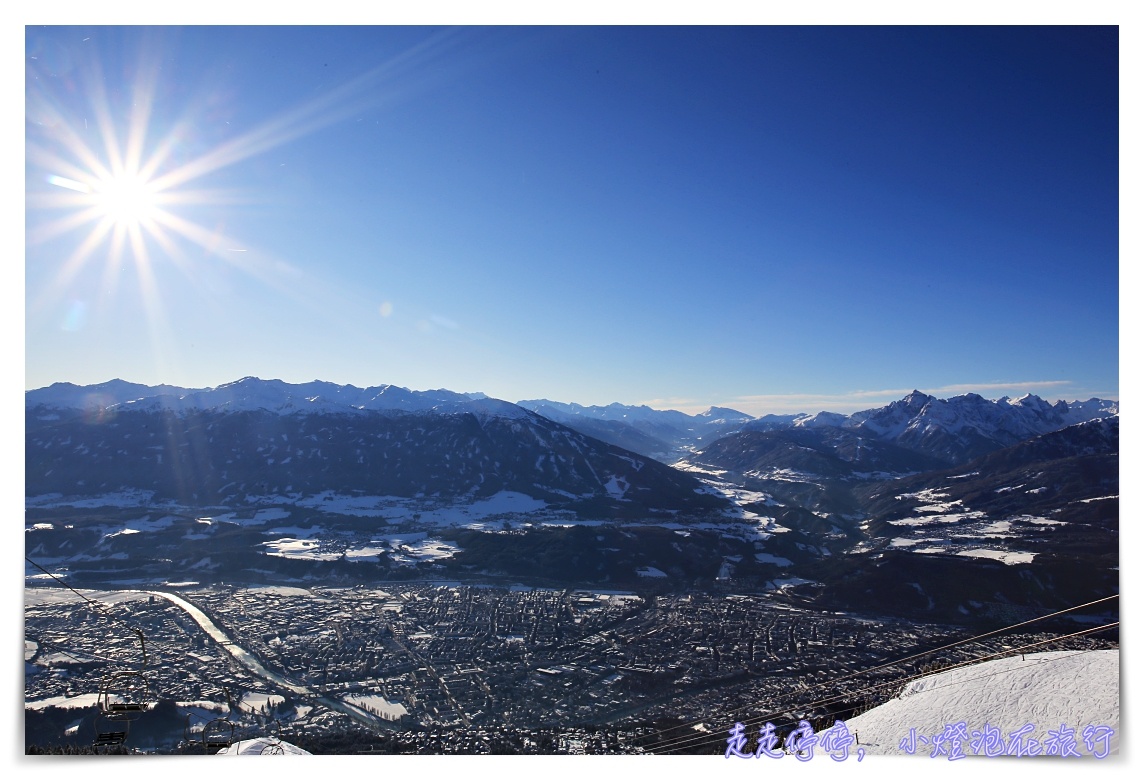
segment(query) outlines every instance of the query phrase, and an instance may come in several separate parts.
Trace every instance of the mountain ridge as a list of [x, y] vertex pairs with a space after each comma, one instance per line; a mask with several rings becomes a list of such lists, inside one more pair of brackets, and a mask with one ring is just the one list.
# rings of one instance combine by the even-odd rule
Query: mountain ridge
[[[90, 386], [58, 381], [47, 387], [25, 390], [25, 408], [41, 405], [65, 408], [90, 408], [99, 403], [104, 408], [154, 398], [192, 399], [195, 408], [209, 408], [240, 400], [257, 404], [250, 391], [269, 397], [300, 398], [312, 403], [319, 401], [360, 409], [393, 408], [405, 403], [414, 407], [435, 403], [495, 400], [480, 392], [461, 393], [443, 388], [419, 391], [387, 383], [363, 388], [320, 380], [299, 383], [248, 376], [210, 388], [187, 388], [168, 384], [146, 385], [116, 378]], [[1004, 396], [992, 402], [973, 392], [943, 399], [914, 390], [902, 399], [848, 415], [825, 411], [754, 417], [733, 408], [714, 406], [694, 415], [672, 409], [654, 409], [646, 405], [627, 405], [616, 402], [603, 406], [591, 406], [541, 399], [506, 402], [535, 412], [540, 405], [561, 414], [629, 423], [633, 420], [670, 421], [675, 425], [726, 423], [802, 427], [842, 423], [840, 427], [864, 427], [873, 432], [885, 432], [887, 420], [905, 409], [918, 414], [947, 405], [981, 402], [998, 407], [1004, 406], [1043, 416], [1069, 416], [1068, 424], [1118, 413], [1119, 402], [1096, 398], [1050, 403], [1031, 393], [1014, 399]], [[238, 404], [234, 408], [252, 408]]]

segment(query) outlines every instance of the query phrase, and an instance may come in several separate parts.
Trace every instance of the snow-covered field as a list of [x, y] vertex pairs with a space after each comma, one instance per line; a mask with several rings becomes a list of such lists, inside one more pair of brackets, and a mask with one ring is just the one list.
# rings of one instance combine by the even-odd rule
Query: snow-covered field
[[259, 713], [265, 708], [268, 710], [272, 707], [282, 704], [285, 701], [283, 696], [257, 692], [249, 692], [244, 695], [239, 703], [239, 708], [248, 712]]
[[[101, 531], [101, 540], [93, 549], [70, 556], [75, 562], [115, 557], [99, 547], [121, 536], [160, 531], [195, 518], [181, 538], [191, 541], [207, 539], [230, 524], [249, 527], [268, 526], [261, 548], [265, 555], [299, 560], [377, 563], [386, 558], [405, 565], [448, 558], [460, 551], [456, 544], [435, 537], [435, 529], [463, 527], [472, 530], [499, 533], [539, 528], [608, 525], [610, 521], [579, 519], [574, 513], [550, 507], [546, 502], [515, 491], [501, 491], [487, 498], [442, 499], [437, 497], [349, 496], [328, 491], [307, 497], [299, 493], [245, 496], [246, 508], [192, 509], [153, 504], [153, 494], [146, 491], [126, 491], [95, 498], [71, 499], [55, 494], [27, 498], [27, 507], [84, 506], [153, 510], [137, 518], [86, 526]], [[770, 495], [707, 478], [703, 490], [729, 499], [733, 504], [723, 515], [682, 522], [657, 517], [644, 520], [645, 525], [667, 528], [685, 535], [697, 530], [715, 532], [726, 537], [754, 543], [765, 561], [772, 562], [760, 545], [775, 534], [788, 531], [774, 520], [744, 507], [780, 506]], [[339, 530], [335, 515], [376, 519], [373, 532]], [[59, 531], [58, 523], [34, 522], [27, 525], [26, 550], [36, 555], [36, 533]], [[608, 484], [616, 498], [629, 489], [618, 477]], [[220, 565], [206, 556], [192, 566], [209, 570]], [[41, 556], [40, 562], [50, 564], [63, 562]], [[27, 571], [27, 578], [41, 576], [36, 571]], [[398, 533], [384, 534], [386, 527]]]
[[[247, 496], [248, 510], [228, 511], [221, 507], [214, 513], [198, 517], [184, 538], [190, 541], [206, 539], [226, 524], [256, 526], [294, 518], [307, 524], [286, 523], [269, 529], [262, 547], [265, 554], [277, 557], [322, 561], [346, 560], [377, 563], [383, 555], [402, 565], [454, 556], [460, 548], [455, 544], [431, 537], [431, 531], [359, 537], [325, 528], [321, 515], [343, 515], [380, 519], [379, 525], [419, 528], [463, 527], [496, 532], [543, 526], [572, 526], [578, 522], [571, 513], [549, 509], [547, 503], [518, 492], [503, 491], [486, 498], [475, 500], [412, 499], [387, 496], [346, 496], [328, 492], [305, 498], [302, 494]], [[85, 526], [100, 531], [101, 539], [93, 549], [73, 555], [68, 560], [77, 561], [112, 557], [99, 547], [119, 536], [142, 534], [168, 529], [174, 522], [186, 522], [190, 509], [180, 517], [164, 513], [172, 509], [164, 504], [157, 513], [143, 515], [137, 519]], [[152, 492], [129, 491], [93, 498], [71, 499], [55, 494], [27, 498], [27, 507], [60, 507], [154, 508]], [[33, 522], [26, 527], [26, 548], [32, 555], [37, 553], [36, 533], [57, 531], [57, 523]], [[30, 569], [25, 575], [33, 579], [50, 577]], [[217, 565], [206, 557], [196, 565], [207, 568]], [[46, 564], [62, 562], [41, 556], [39, 562]], [[591, 526], [603, 521], [584, 521]]]
[[956, 523], [961, 521], [985, 518], [985, 512], [966, 510], [960, 500], [947, 501], [948, 496], [933, 490], [924, 490], [916, 493], [908, 493], [897, 496], [897, 500], [908, 499], [917, 499], [920, 503], [913, 511], [916, 517], [890, 521], [892, 525], [917, 526], [938, 523]]
[[25, 501], [26, 507], [53, 508], [65, 507], [84, 508], [99, 508], [104, 507], [123, 508], [167, 506], [174, 509], [178, 506], [173, 502], [158, 502], [154, 500], [154, 491], [136, 490], [124, 490], [97, 496], [74, 496], [68, 497], [55, 493], [26, 497]]
[[768, 563], [780, 566], [788, 566], [793, 565], [791, 560], [767, 553], [756, 553], [754, 557], [759, 563]]
[[1034, 560], [1035, 553], [1013, 548], [1022, 538], [1051, 531], [1055, 527], [1067, 524], [1062, 521], [1031, 515], [1014, 515], [1001, 519], [994, 519], [979, 511], [968, 510], [957, 500], [950, 501], [947, 495], [931, 489], [897, 496], [898, 500], [913, 499], [921, 502], [910, 517], [889, 521], [889, 525], [900, 527], [903, 534], [913, 534], [890, 539], [890, 547], [905, 548], [920, 554], [942, 554], [995, 559], [1009, 565], [1028, 563]]
[[818, 485], [823, 478], [819, 475], [808, 472], [784, 468], [773, 468], [766, 470], [753, 470], [744, 472], [744, 476], [764, 480], [770, 480]]
[[250, 505], [271, 504], [276, 506], [291, 505], [330, 514], [381, 518], [390, 522], [416, 521], [428, 525], [455, 526], [482, 520], [496, 515], [515, 514], [523, 515], [541, 512], [547, 508], [546, 502], [517, 492], [501, 491], [485, 499], [448, 501], [422, 498], [407, 498], [391, 496], [349, 496], [328, 491], [304, 497], [299, 494], [247, 496], [246, 501]]
[[[1119, 673], [1120, 655], [1118, 650], [1056, 651], [1003, 658], [940, 672], [912, 681], [897, 698], [845, 722], [850, 732], [857, 735], [859, 745], [869, 754], [903, 755], [913, 746], [914, 755], [948, 760], [959, 751], [967, 757], [1005, 754], [1035, 739], [1043, 755], [1077, 754], [1091, 758], [1103, 752], [1118, 753], [1120, 725]], [[1092, 746], [1085, 745], [1086, 728], [1089, 736]], [[1019, 734], [1029, 723], [1033, 726], [1024, 734]]]
[[350, 695], [343, 698], [347, 702], [389, 720], [396, 720], [409, 712], [401, 702], [390, 702], [382, 695]]
[[339, 551], [323, 550], [322, 542], [311, 539], [297, 539], [288, 536], [278, 539], [261, 543], [268, 549], [266, 554], [278, 557], [327, 561], [339, 559], [343, 554]]
[[49, 707], [80, 708], [97, 706], [100, 693], [91, 693], [72, 696], [60, 696], [37, 700], [25, 700], [24, 705], [25, 709], [43, 710]]
[[383, 537], [383, 541], [387, 542], [391, 549], [390, 558], [400, 564], [410, 564], [422, 561], [437, 560], [450, 557], [457, 553], [460, 548], [454, 543], [427, 537], [424, 532], [419, 534], [401, 534]]
[[218, 755], [311, 755], [309, 752], [290, 743], [276, 738], [267, 737], [258, 738], [238, 741], [226, 748], [218, 751]]
[[988, 558], [998, 560], [1008, 565], [1024, 563], [1031, 563], [1035, 556], [1035, 553], [1025, 552], [994, 550], [985, 548], [974, 548], [970, 549], [960, 550], [956, 553], [958, 556]]

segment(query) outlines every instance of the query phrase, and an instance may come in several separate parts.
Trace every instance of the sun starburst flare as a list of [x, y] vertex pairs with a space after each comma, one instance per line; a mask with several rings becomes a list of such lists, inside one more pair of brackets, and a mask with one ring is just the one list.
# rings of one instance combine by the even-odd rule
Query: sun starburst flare
[[[224, 319], [235, 311], [217, 293], [241, 288], [240, 276], [313, 311], [337, 310], [346, 293], [301, 270], [296, 262], [275, 256], [242, 232], [242, 207], [262, 203], [275, 197], [235, 170], [246, 161], [407, 95], [440, 75], [425, 66], [453, 45], [451, 33], [435, 35], [352, 79], [247, 127], [226, 120], [241, 115], [229, 83], [209, 78], [195, 85], [167, 80], [181, 77], [165, 68], [163, 31], [141, 33], [137, 51], [108, 44], [101, 52], [92, 38], [61, 43], [66, 33], [46, 43], [30, 36], [26, 72], [26, 319], [67, 333], [106, 327], [115, 321], [129, 339], [137, 334], [148, 341], [153, 360], [169, 374], [180, 342], [170, 324], [194, 308]], [[174, 93], [189, 94], [188, 87], [197, 90], [191, 99], [171, 98]]]

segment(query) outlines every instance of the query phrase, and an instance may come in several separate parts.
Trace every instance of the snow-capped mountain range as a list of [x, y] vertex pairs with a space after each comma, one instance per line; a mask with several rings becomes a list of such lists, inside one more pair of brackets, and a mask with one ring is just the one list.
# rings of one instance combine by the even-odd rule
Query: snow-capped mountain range
[[1117, 402], [1093, 398], [1086, 401], [1061, 401], [1051, 404], [1035, 395], [990, 400], [973, 393], [942, 399], [915, 390], [897, 402], [847, 415], [823, 411], [813, 414], [767, 415], [755, 418], [732, 409], [715, 407], [694, 416], [673, 410], [655, 410], [645, 406], [587, 406], [543, 400], [520, 401], [519, 405], [601, 439], [668, 462], [704, 448], [723, 437], [740, 432], [793, 431], [803, 429], [839, 429], [852, 433], [854, 441], [883, 442], [948, 463], [963, 462], [978, 455], [1078, 423], [1118, 415]]
[[458, 393], [446, 390], [412, 391], [392, 384], [365, 388], [320, 381], [297, 384], [246, 377], [236, 381], [205, 389], [189, 389], [166, 385], [150, 387], [116, 379], [102, 384], [88, 386], [60, 383], [26, 393], [26, 409], [38, 405], [89, 410], [204, 411], [238, 412], [243, 411], [267, 411], [279, 414], [317, 414], [386, 411], [455, 413], [463, 411], [480, 412], [506, 417], [519, 417], [525, 414], [519, 407], [478, 393]]
[[331, 490], [352, 494], [479, 499], [510, 491], [577, 510], [631, 512], [721, 507], [726, 501], [708, 494], [694, 476], [598, 440], [506, 401], [442, 390], [418, 392], [387, 385], [363, 389], [320, 382], [298, 385], [247, 378], [211, 389], [153, 388], [116, 381], [90, 387], [59, 385], [27, 393], [25, 443], [27, 495], [108, 493], [141, 489], [189, 505], [240, 502], [255, 494], [319, 494]]
[[838, 422], [796, 421], [795, 425], [808, 426], [826, 424], [852, 430], [883, 441], [891, 441], [910, 449], [927, 452], [952, 461], [963, 459], [1089, 420], [1118, 415], [1118, 404], [1098, 399], [1050, 404], [1037, 396], [1029, 394], [1013, 399], [1006, 397], [991, 401], [971, 392], [948, 399], [940, 399], [915, 390], [904, 398], [887, 406], [858, 412]]
[[1118, 403], [1095, 398], [1083, 401], [1049, 403], [1035, 395], [989, 400], [973, 393], [942, 399], [916, 391], [888, 405], [845, 415], [829, 412], [789, 415], [768, 415], [757, 418], [732, 409], [715, 407], [696, 415], [615, 403], [604, 406], [589, 406], [538, 399], [510, 403], [478, 393], [460, 393], [443, 389], [416, 392], [393, 384], [363, 388], [320, 381], [297, 384], [248, 377], [213, 388], [191, 389], [165, 385], [151, 387], [119, 380], [88, 386], [61, 383], [26, 392], [26, 409], [38, 406], [83, 410], [214, 411], [265, 411], [281, 414], [358, 414], [374, 412], [473, 413], [487, 416], [522, 418], [532, 412], [616, 446], [669, 463], [735, 432], [761, 432], [800, 429], [840, 429], [852, 433], [857, 441], [883, 442], [948, 463], [963, 462], [985, 453], [1083, 421], [1118, 415]]
[[[845, 415], [827, 412], [784, 419], [771, 416], [745, 423], [736, 435], [742, 439], [741, 446], [725, 441], [719, 442], [719, 450], [743, 452], [758, 447], [759, 443], [775, 439], [797, 439], [795, 446], [831, 453], [857, 472], [906, 471], [900, 453], [913, 453], [926, 459], [918, 462], [914, 470], [933, 468], [933, 463], [957, 464], [1016, 443], [1093, 419], [1107, 419], [1118, 415], [1118, 403], [1094, 398], [1084, 401], [1049, 403], [1035, 395], [989, 400], [972, 393], [942, 399], [916, 391], [888, 405]], [[696, 462], [722, 465], [713, 459], [715, 449], [695, 455]], [[891, 445], [898, 454], [890, 458], [883, 447]]]

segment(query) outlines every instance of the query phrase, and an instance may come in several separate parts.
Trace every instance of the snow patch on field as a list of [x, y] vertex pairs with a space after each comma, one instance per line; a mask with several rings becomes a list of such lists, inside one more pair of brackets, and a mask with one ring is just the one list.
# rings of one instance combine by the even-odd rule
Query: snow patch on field
[[774, 468], [765, 470], [753, 470], [744, 472], [744, 476], [765, 480], [769, 480], [800, 483], [819, 484], [817, 480], [823, 479], [820, 475], [786, 468]]
[[1039, 525], [1046, 525], [1050, 526], [1057, 525], [1064, 525], [1068, 524], [1064, 521], [1055, 520], [1037, 516], [1027, 515], [1020, 515], [1009, 518], [1010, 522], [1024, 522]]
[[388, 548], [366, 546], [359, 548], [347, 548], [344, 553], [347, 560], [355, 562], [378, 562], [382, 557], [386, 555]]
[[336, 560], [341, 557], [341, 552], [321, 551], [322, 543], [316, 540], [308, 539], [299, 539], [291, 537], [284, 537], [279, 539], [261, 543], [270, 550], [266, 554], [278, 557], [298, 559], [304, 559], [324, 561]]
[[24, 587], [24, 602], [25, 608], [43, 605], [51, 605], [69, 603], [80, 603], [89, 598], [108, 604], [146, 600], [149, 596], [141, 591], [96, 591], [84, 596], [74, 592], [60, 588], [48, 587], [44, 588], [32, 587]]
[[409, 712], [401, 702], [390, 702], [384, 696], [376, 695], [352, 695], [344, 697], [344, 701], [388, 720], [398, 720]]
[[25, 709], [42, 710], [49, 707], [72, 708], [98, 707], [99, 693], [90, 693], [70, 697], [66, 696], [59, 696], [38, 700], [25, 700], [24, 705]]
[[394, 562], [399, 564], [410, 565], [423, 561], [432, 561], [451, 557], [461, 550], [456, 543], [426, 537], [425, 533], [417, 534], [394, 535], [385, 538], [390, 544], [392, 551], [389, 555]]
[[928, 515], [919, 517], [888, 521], [890, 525], [903, 526], [921, 526], [937, 524], [949, 524], [986, 517], [985, 513], [978, 511], [969, 511], [971, 512]]
[[251, 586], [246, 589], [250, 592], [261, 593], [285, 597], [303, 597], [310, 598], [314, 596], [309, 590], [302, 588], [286, 586]]
[[138, 490], [123, 490], [98, 496], [66, 497], [58, 493], [47, 494], [25, 498], [26, 507], [51, 508], [63, 507], [84, 508], [111, 507], [126, 508], [163, 505], [175, 506], [174, 502], [154, 502], [154, 491]]
[[982, 536], [1004, 536], [1009, 534], [1011, 526], [1011, 520], [996, 521], [980, 529]]
[[[297, 506], [329, 513], [366, 517], [403, 518], [409, 515], [407, 505], [411, 500], [398, 497], [382, 496], [350, 496], [338, 494], [331, 491], [326, 491], [314, 495], [296, 500]], [[281, 496], [275, 498], [281, 501]]]
[[727, 474], [727, 470], [722, 470], [705, 467], [682, 460], [675, 463], [671, 464], [672, 468], [682, 471], [717, 478], [722, 478]]
[[611, 498], [618, 500], [623, 500], [626, 493], [630, 486], [626, 479], [615, 475], [611, 475], [608, 481], [603, 485]]
[[813, 581], [804, 579], [797, 577], [790, 577], [772, 580], [768, 582], [766, 587], [777, 590], [783, 590], [787, 588], [802, 585], [811, 585], [818, 584]]
[[984, 548], [972, 548], [974, 549], [960, 550], [956, 554], [960, 556], [986, 558], [997, 560], [1008, 565], [1012, 565], [1024, 563], [1030, 563], [1034, 558], [1036, 554], [1027, 552], [995, 550]]
[[383, 518], [391, 522], [413, 521], [423, 524], [454, 526], [482, 520], [495, 515], [535, 513], [547, 509], [546, 502], [518, 492], [501, 491], [487, 498], [469, 502], [448, 502], [385, 496], [345, 496], [329, 491], [297, 501], [296, 505], [333, 514]]
[[1112, 495], [1080, 500], [1073, 503], [1090, 503], [1098, 501], [1112, 500], [1120, 498], [1118, 494], [1116, 495]]
[[261, 712], [264, 706], [267, 710], [284, 702], [284, 696], [257, 692], [249, 692], [243, 696], [238, 705], [240, 709], [250, 712], [255, 713]]
[[793, 562], [788, 559], [767, 553], [764, 552], [760, 553], [756, 553], [754, 556], [757, 562], [766, 563], [782, 566], [788, 566], [793, 565]]

